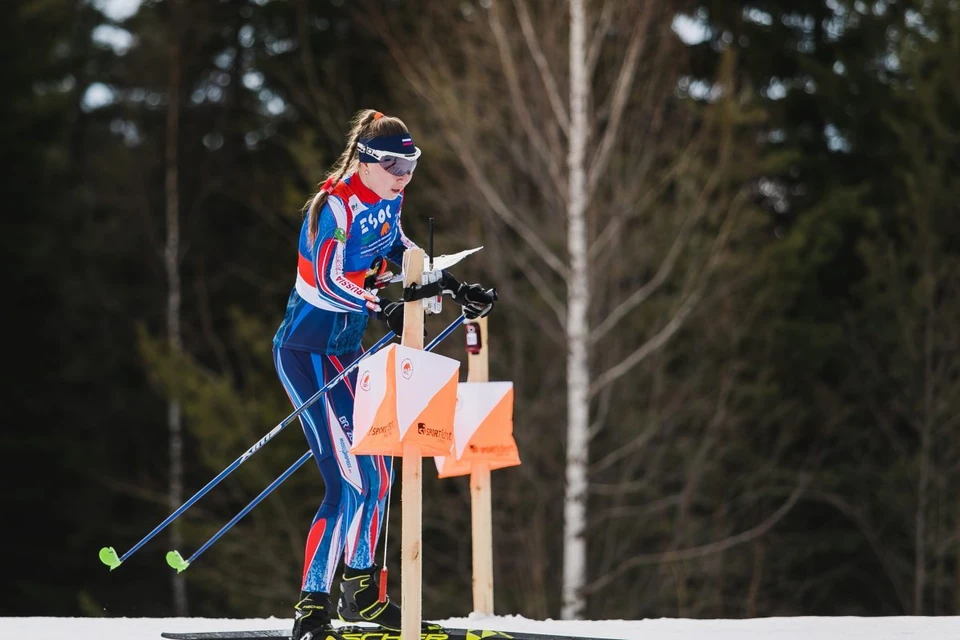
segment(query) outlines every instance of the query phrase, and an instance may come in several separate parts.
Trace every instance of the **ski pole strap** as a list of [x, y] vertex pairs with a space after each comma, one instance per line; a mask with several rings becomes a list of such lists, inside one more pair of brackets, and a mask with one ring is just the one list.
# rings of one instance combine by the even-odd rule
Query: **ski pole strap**
[[441, 274], [439, 279], [433, 282], [426, 284], [413, 283], [403, 289], [403, 301], [408, 302], [442, 295], [446, 294], [454, 296], [462, 284], [446, 270], [441, 270]]
[[438, 281], [424, 285], [414, 283], [408, 286], [403, 289], [403, 294], [402, 301], [409, 302], [437, 296], [443, 293], [442, 283]]

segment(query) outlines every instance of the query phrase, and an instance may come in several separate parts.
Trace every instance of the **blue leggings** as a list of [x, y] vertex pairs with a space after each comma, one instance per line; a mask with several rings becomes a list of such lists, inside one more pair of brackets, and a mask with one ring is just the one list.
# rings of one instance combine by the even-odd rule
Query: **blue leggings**
[[[383, 521], [388, 489], [392, 480], [392, 458], [366, 455], [355, 456], [349, 452], [353, 436], [352, 425], [356, 376], [355, 370], [300, 415], [301, 424], [314, 457], [320, 469], [326, 488], [323, 500], [310, 528], [307, 540], [301, 590], [329, 593], [342, 552], [346, 564], [352, 568], [363, 569], [373, 566], [374, 554]], [[298, 407], [362, 354], [362, 350], [340, 356], [325, 355], [283, 348], [274, 348], [274, 362], [281, 381], [293, 405]]]

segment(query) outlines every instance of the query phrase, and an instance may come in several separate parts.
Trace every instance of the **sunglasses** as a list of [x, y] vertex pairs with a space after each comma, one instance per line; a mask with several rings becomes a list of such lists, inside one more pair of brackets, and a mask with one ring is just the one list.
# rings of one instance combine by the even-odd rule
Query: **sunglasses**
[[421, 154], [421, 150], [415, 146], [415, 151], [411, 154], [400, 154], [393, 152], [375, 149], [363, 143], [358, 143], [358, 151], [372, 157], [378, 162], [379, 166], [392, 175], [399, 177], [405, 176], [413, 173], [417, 165], [417, 161]]

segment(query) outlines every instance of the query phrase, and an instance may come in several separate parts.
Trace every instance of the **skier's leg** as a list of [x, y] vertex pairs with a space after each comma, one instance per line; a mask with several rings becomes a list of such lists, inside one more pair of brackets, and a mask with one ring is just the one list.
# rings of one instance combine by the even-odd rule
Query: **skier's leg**
[[[331, 450], [331, 476], [334, 469], [339, 480], [340, 495], [338, 516], [340, 521], [343, 540], [340, 549], [348, 548], [347, 557], [351, 557], [353, 549], [365, 545], [365, 556], [372, 558], [368, 540], [370, 521], [364, 514], [369, 511], [365, 503], [368, 469], [370, 456], [355, 456], [350, 451], [353, 433], [352, 420], [355, 396], [354, 387], [357, 372], [353, 372], [325, 395], [325, 420]], [[360, 356], [360, 351], [342, 356], [313, 356], [316, 365], [322, 369], [324, 378], [329, 380], [342, 373], [344, 362], [351, 362]], [[333, 488], [328, 486], [328, 494]]]
[[347, 536], [344, 559], [347, 567], [354, 569], [368, 569], [376, 563], [374, 557], [383, 523], [389, 487], [392, 477], [392, 459], [382, 456], [362, 455], [356, 457], [361, 473], [363, 483], [360, 495], [360, 506], [350, 527], [351, 535]]
[[[383, 520], [391, 474], [391, 464], [381, 456], [355, 455], [349, 453], [353, 434], [352, 420], [355, 396], [354, 389], [357, 374], [353, 374], [327, 395], [331, 402], [327, 420], [334, 445], [334, 457], [338, 463], [342, 478], [341, 514], [345, 541], [344, 558], [346, 566], [341, 582], [341, 596], [338, 602], [338, 612], [343, 620], [354, 622], [365, 621], [372, 622], [394, 629], [400, 629], [400, 607], [388, 599], [384, 604], [379, 602], [378, 569], [374, 562], [374, 556]], [[333, 377], [342, 371], [342, 361], [334, 356], [328, 356], [323, 366], [331, 368], [326, 372], [327, 377]], [[343, 362], [348, 362], [360, 354], [343, 355]]]
[[392, 458], [386, 459], [382, 456], [357, 456], [363, 474], [364, 485], [361, 497], [362, 505], [355, 518], [356, 534], [352, 526], [349, 532], [345, 552], [345, 570], [340, 584], [341, 594], [336, 605], [340, 619], [351, 622], [373, 622], [387, 628], [399, 631], [401, 624], [401, 611], [399, 605], [388, 598], [383, 602], [379, 602], [379, 567], [373, 560], [383, 522], [389, 486], [392, 479]]
[[[325, 487], [324, 497], [311, 525], [307, 538], [300, 597], [295, 608], [295, 620], [292, 637], [296, 640], [310, 633], [329, 628], [331, 613], [329, 593], [342, 549], [342, 533], [343, 519], [341, 513], [342, 483], [339, 468], [334, 458], [327, 420], [328, 409], [326, 398], [322, 399], [303, 412], [300, 417], [305, 436], [324, 479]], [[274, 362], [282, 383], [295, 407], [299, 406], [325, 384], [322, 367], [317, 368], [310, 353], [285, 349], [274, 349]]]

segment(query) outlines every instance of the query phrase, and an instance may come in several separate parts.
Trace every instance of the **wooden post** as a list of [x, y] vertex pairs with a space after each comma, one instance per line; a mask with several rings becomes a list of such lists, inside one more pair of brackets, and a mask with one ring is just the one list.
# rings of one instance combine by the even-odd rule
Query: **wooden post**
[[[490, 464], [483, 462], [472, 463], [470, 480], [472, 524], [473, 598], [473, 608], [475, 612], [490, 615], [494, 612], [492, 521], [492, 504]], [[487, 318], [483, 317], [475, 321], [480, 341], [479, 353], [468, 353], [468, 382], [489, 382], [487, 339]]]
[[[405, 443], [403, 447], [401, 500], [402, 535], [401, 566], [401, 638], [420, 639], [422, 613], [422, 464], [420, 446]], [[420, 300], [405, 303], [403, 332], [401, 344], [410, 348], [423, 349], [424, 312]], [[424, 253], [422, 249], [407, 249], [403, 257], [404, 287], [415, 283], [419, 284], [424, 265]]]

